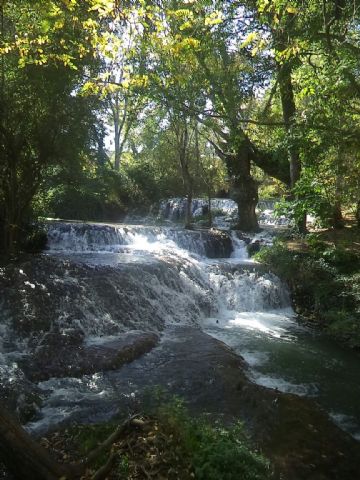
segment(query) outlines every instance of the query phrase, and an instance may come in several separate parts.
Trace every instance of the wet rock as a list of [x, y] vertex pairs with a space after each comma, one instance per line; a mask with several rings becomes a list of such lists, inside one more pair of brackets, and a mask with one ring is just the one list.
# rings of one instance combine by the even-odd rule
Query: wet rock
[[247, 251], [250, 257], [254, 255], [256, 253], [260, 251], [262, 245], [261, 244], [260, 240], [255, 240], [247, 245]]
[[38, 355], [40, 351], [40, 356], [42, 350], [46, 350], [50, 348], [69, 347], [76, 347], [82, 345], [85, 337], [83, 331], [70, 328], [64, 331], [57, 331], [48, 332], [44, 335], [39, 344]]
[[81, 343], [78, 336], [65, 335], [52, 333], [47, 334], [35, 352], [31, 360], [21, 366], [31, 381], [42, 381], [54, 377], [76, 377], [101, 371], [113, 370], [120, 367], [124, 364], [132, 361], [151, 350], [157, 343], [160, 337], [153, 333], [137, 331], [124, 334], [118, 338], [104, 341], [98, 344], [88, 346]]
[[38, 411], [42, 402], [42, 393], [38, 387], [27, 379], [22, 371], [14, 364], [11, 371], [5, 372], [1, 372], [0, 383], [0, 397], [3, 405], [16, 415], [20, 422], [25, 423], [32, 419]]
[[229, 258], [233, 250], [232, 242], [230, 237], [228, 233], [223, 231], [214, 229], [209, 229], [206, 233], [204, 240], [205, 253], [208, 258]]

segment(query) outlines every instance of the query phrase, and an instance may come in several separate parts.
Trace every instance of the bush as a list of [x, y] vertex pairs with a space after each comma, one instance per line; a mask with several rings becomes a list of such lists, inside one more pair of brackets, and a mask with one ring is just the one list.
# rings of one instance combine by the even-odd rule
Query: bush
[[180, 399], [176, 398], [171, 401], [159, 407], [157, 414], [161, 422], [168, 430], [169, 434], [173, 434], [179, 439], [185, 454], [190, 457], [194, 470], [196, 480], [264, 480], [270, 478], [270, 471], [269, 464], [263, 456], [250, 450], [241, 423], [227, 429], [219, 423], [212, 425], [203, 417], [196, 419], [191, 418]]
[[33, 201], [33, 210], [34, 216], [83, 220], [114, 221], [120, 221], [131, 206], [143, 200], [136, 185], [123, 173], [118, 173], [107, 167], [100, 167], [95, 171], [82, 171], [71, 177], [63, 172], [54, 174], [48, 178], [43, 187]]
[[345, 342], [353, 348], [360, 349], [360, 315], [355, 312], [352, 314], [347, 311], [342, 311], [336, 310], [326, 312], [325, 317], [328, 332], [333, 336], [344, 342]]
[[288, 284], [291, 291], [295, 310], [310, 319], [320, 322], [330, 334], [343, 341], [352, 347], [360, 347], [360, 274], [349, 274], [359, 269], [360, 261], [357, 255], [342, 248], [336, 247], [329, 248], [327, 244], [318, 240], [316, 236], [311, 236], [308, 242], [309, 252], [292, 252], [282, 243], [278, 241], [271, 247], [264, 248], [256, 255], [256, 259], [265, 264], [284, 281]]
[[322, 258], [325, 259], [328, 264], [336, 268], [339, 273], [352, 273], [357, 271], [360, 267], [360, 258], [356, 253], [348, 251], [342, 248], [336, 247], [326, 248], [322, 253]]

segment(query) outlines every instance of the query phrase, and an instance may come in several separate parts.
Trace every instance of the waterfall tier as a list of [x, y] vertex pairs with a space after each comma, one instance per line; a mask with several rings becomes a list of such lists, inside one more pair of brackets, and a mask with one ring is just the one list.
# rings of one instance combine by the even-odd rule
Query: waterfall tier
[[228, 233], [217, 230], [190, 230], [162, 227], [130, 225], [120, 225], [68, 222], [50, 222], [45, 225], [48, 233], [48, 249], [53, 252], [112, 252], [117, 253], [126, 251], [126, 247], [138, 250], [153, 252], [162, 248], [169, 249], [180, 248], [196, 254], [210, 258], [229, 258], [233, 250], [231, 238]]

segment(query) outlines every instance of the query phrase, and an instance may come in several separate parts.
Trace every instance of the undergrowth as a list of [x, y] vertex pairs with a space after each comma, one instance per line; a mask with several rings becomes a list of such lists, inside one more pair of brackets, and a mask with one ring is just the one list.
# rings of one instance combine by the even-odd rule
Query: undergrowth
[[[143, 408], [145, 413], [141, 417], [145, 427], [139, 429], [135, 427], [128, 429], [122, 438], [113, 445], [112, 452], [117, 454], [118, 459], [108, 479], [131, 479], [154, 478], [172, 480], [264, 480], [272, 478], [269, 462], [260, 454], [252, 450], [240, 422], [228, 428], [218, 422], [212, 423], [204, 416], [193, 418], [188, 412], [182, 400], [177, 397], [168, 397], [161, 388], [149, 390], [145, 395]], [[117, 425], [111, 422], [98, 425], [76, 427], [71, 433], [72, 442], [77, 446], [79, 456], [83, 457], [113, 432]], [[97, 468], [107, 460], [102, 453], [97, 462]]]
[[176, 398], [171, 401], [160, 406], [157, 411], [157, 415], [169, 435], [176, 435], [179, 440], [184, 453], [189, 458], [194, 470], [195, 478], [199, 480], [263, 480], [270, 478], [269, 471], [269, 465], [264, 457], [250, 449], [241, 423], [236, 423], [233, 427], [226, 428], [219, 423], [211, 424], [205, 417], [195, 418], [190, 417], [181, 399]]

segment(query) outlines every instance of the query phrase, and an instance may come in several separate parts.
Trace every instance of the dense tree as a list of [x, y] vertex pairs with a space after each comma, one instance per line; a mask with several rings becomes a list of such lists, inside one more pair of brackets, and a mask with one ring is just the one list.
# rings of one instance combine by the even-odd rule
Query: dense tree
[[[286, 184], [296, 222], [302, 228], [305, 211], [311, 211], [334, 225], [340, 225], [342, 209], [359, 206], [358, 159], [360, 101], [358, 3], [274, 0], [210, 1], [163, 0], [156, 2], [131, 0], [123, 2], [105, 0], [30, 2], [1, 2], [1, 55], [0, 147], [1, 151], [0, 210], [2, 244], [7, 250], [12, 245], [35, 200], [43, 197], [47, 185], [54, 194], [52, 205], [65, 205], [55, 196], [60, 194], [70, 202], [75, 179], [87, 187], [78, 189], [84, 200], [97, 197], [91, 191], [102, 190], [99, 210], [126, 209], [125, 203], [133, 205], [137, 198], [144, 206], [165, 195], [184, 194], [191, 198], [195, 193], [210, 196], [210, 169], [214, 151], [227, 167], [228, 190], [239, 205], [238, 229], [253, 230], [258, 227], [255, 212], [258, 196], [258, 181], [253, 174], [258, 168]], [[124, 165], [119, 175], [111, 175], [104, 145], [104, 120], [110, 114], [114, 132], [114, 168]], [[222, 173], [222, 163], [217, 162], [217, 171]], [[161, 158], [155, 158], [155, 152], [161, 152]], [[131, 185], [135, 193], [128, 195]]]
[[[0, 126], [0, 172], [0, 210], [1, 244], [6, 252], [13, 249], [29, 212], [30, 205], [41, 184], [45, 171], [52, 165], [61, 163], [67, 155], [74, 157], [89, 143], [97, 107], [91, 99], [87, 99], [78, 95], [85, 72], [91, 72], [97, 67], [90, 48], [86, 50], [82, 42], [86, 40], [80, 17], [74, 25], [74, 16], [83, 14], [83, 21], [88, 21], [88, 11], [76, 5], [60, 8], [55, 1], [45, 6], [39, 2], [3, 2], [1, 11], [2, 21], [1, 50], [2, 54], [1, 71]], [[71, 153], [67, 147], [72, 146]]]

